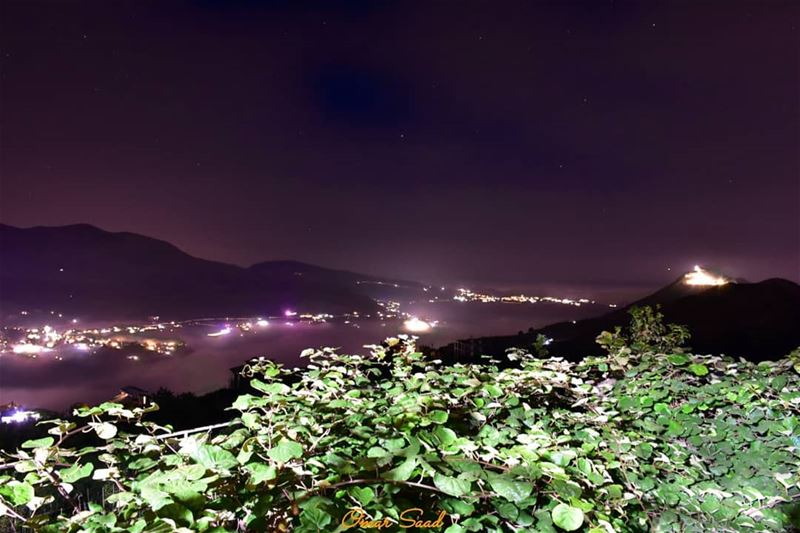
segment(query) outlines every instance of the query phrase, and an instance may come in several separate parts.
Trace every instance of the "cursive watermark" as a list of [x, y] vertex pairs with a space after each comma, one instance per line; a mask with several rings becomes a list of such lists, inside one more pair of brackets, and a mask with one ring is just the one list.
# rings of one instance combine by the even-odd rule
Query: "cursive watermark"
[[[422, 508], [410, 508], [400, 512], [399, 517], [398, 526], [403, 529], [416, 528], [426, 529], [429, 528], [438, 528], [442, 527], [444, 523], [444, 519], [447, 514], [445, 511], [441, 511], [436, 519], [424, 519]], [[359, 528], [366, 529], [380, 529], [392, 527], [396, 524], [386, 516], [380, 520], [371, 520], [364, 510], [359, 508], [349, 510], [342, 518], [341, 525], [343, 529]]]

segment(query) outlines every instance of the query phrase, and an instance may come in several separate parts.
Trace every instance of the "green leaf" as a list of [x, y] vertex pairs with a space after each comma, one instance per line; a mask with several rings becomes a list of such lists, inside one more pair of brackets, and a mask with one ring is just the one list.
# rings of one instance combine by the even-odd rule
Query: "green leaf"
[[577, 454], [574, 450], [567, 449], [563, 450], [559, 450], [548, 452], [546, 456], [551, 462], [559, 466], [565, 467], [569, 464], [571, 460], [575, 458]]
[[246, 412], [241, 415], [241, 420], [244, 426], [250, 429], [257, 429], [259, 425], [259, 416], [254, 412]]
[[104, 422], [102, 423], [92, 423], [90, 424], [100, 438], [106, 440], [113, 438], [117, 433], [117, 427], [110, 423]]
[[171, 519], [178, 523], [178, 524], [193, 525], [194, 521], [193, 515], [191, 511], [183, 505], [176, 503], [170, 503], [162, 508], [159, 513], [160, 516]]
[[14, 465], [14, 469], [18, 472], [23, 473], [31, 472], [37, 470], [37, 465], [35, 461], [31, 460], [22, 460], [24, 461], [19, 461]]
[[285, 438], [282, 438], [277, 445], [270, 449], [267, 454], [270, 458], [279, 463], [285, 463], [292, 459], [301, 457], [303, 453], [303, 446], [296, 442]]
[[45, 437], [40, 439], [30, 440], [25, 441], [21, 444], [21, 448], [34, 448], [49, 447], [53, 445], [54, 441], [53, 437]]
[[706, 497], [700, 505], [701, 509], [707, 513], [712, 514], [719, 510], [721, 506], [720, 498], [712, 494]]
[[638, 456], [644, 459], [649, 458], [653, 454], [654, 450], [653, 446], [649, 443], [645, 442], [636, 447], [635, 452]]
[[490, 474], [488, 480], [492, 489], [499, 495], [514, 503], [518, 503], [531, 495], [534, 486], [529, 482], [516, 480], [506, 475], [494, 474]]
[[440, 410], [435, 410], [428, 413], [428, 418], [433, 422], [437, 424], [444, 424], [448, 419], [448, 413], [444, 411]]
[[189, 464], [187, 465], [181, 466], [176, 470], [180, 474], [183, 479], [191, 481], [198, 480], [205, 476], [206, 470], [203, 466], [196, 464]]
[[367, 457], [372, 458], [381, 458], [390, 456], [390, 453], [386, 450], [378, 446], [368, 448], [367, 453]]
[[433, 433], [439, 441], [442, 448], [446, 449], [458, 439], [457, 434], [451, 429], [445, 426], [441, 426], [434, 429]]
[[375, 494], [372, 488], [368, 487], [359, 487], [351, 487], [348, 492], [355, 498], [356, 498], [363, 507], [365, 507], [374, 500]]
[[512, 503], [507, 501], [497, 500], [494, 506], [500, 516], [508, 520], [516, 521], [519, 515], [519, 509], [516, 505]]
[[686, 355], [682, 354], [674, 354], [668, 356], [668, 360], [672, 365], [680, 366], [684, 365], [690, 361], [690, 360]]
[[553, 523], [560, 528], [567, 531], [574, 531], [580, 528], [584, 520], [583, 510], [561, 503], [552, 509], [551, 516]]
[[163, 507], [174, 502], [167, 493], [149, 485], [146, 485], [141, 488], [140, 495], [148, 504], [153, 510], [157, 511]]
[[489, 395], [494, 398], [498, 398], [498, 397], [502, 396], [503, 392], [501, 388], [493, 384], [487, 384], [483, 387]]
[[192, 457], [200, 464], [208, 469], [217, 470], [227, 470], [233, 468], [239, 464], [236, 458], [232, 453], [216, 445], [201, 445]]
[[655, 413], [660, 414], [668, 414], [670, 413], [670, 409], [668, 404], [663, 402], [659, 402], [654, 404], [653, 409]]
[[92, 474], [94, 467], [92, 463], [86, 463], [82, 465], [78, 463], [76, 463], [65, 469], [58, 471], [59, 476], [64, 482], [71, 483], [87, 477]]
[[460, 497], [470, 492], [471, 488], [471, 482], [466, 480], [448, 476], [438, 472], [433, 476], [434, 484], [438, 489], [447, 494], [454, 497]]
[[128, 467], [133, 470], [146, 470], [158, 464], [158, 463], [149, 457], [141, 457], [135, 460], [128, 464]]
[[282, 383], [272, 383], [268, 384], [263, 382], [258, 379], [251, 379], [250, 385], [257, 390], [258, 390], [267, 394], [285, 394], [289, 392], [290, 388], [286, 385]]
[[250, 474], [252, 483], [256, 485], [260, 484], [266, 481], [271, 481], [277, 477], [277, 471], [273, 466], [260, 463], [250, 463], [245, 466], [247, 470]]
[[709, 369], [703, 364], [697, 364], [695, 363], [688, 366], [689, 371], [696, 375], [701, 377], [706, 375], [709, 373]]
[[621, 396], [618, 401], [620, 410], [627, 411], [629, 410], [637, 405], [636, 399], [630, 396]]
[[788, 381], [787, 375], [780, 375], [772, 379], [771, 385], [774, 389], [779, 391], [783, 389], [786, 385]]
[[92, 478], [94, 480], [107, 480], [113, 478], [115, 473], [115, 469], [95, 469]]
[[254, 396], [249, 394], [245, 394], [237, 397], [233, 404], [230, 406], [233, 408], [242, 411], [249, 409], [254, 401], [258, 399]]
[[417, 464], [416, 456], [407, 459], [397, 467], [382, 474], [383, 479], [398, 481], [405, 481], [410, 478]]
[[405, 439], [401, 438], [395, 438], [393, 439], [388, 439], [383, 442], [382, 446], [391, 452], [396, 453], [400, 451], [404, 447], [406, 443]]
[[463, 517], [471, 515], [475, 510], [475, 506], [465, 502], [463, 500], [451, 498], [447, 498], [442, 501], [442, 509], [446, 510], [450, 514], [455, 514]]
[[577, 498], [581, 496], [582, 492], [581, 486], [571, 480], [555, 479], [551, 483], [555, 490], [562, 499], [566, 499]]
[[303, 525], [312, 528], [317, 531], [324, 531], [327, 525], [331, 523], [332, 517], [323, 510], [317, 507], [304, 508], [300, 516], [300, 520]]
[[0, 486], [0, 494], [9, 498], [11, 504], [16, 506], [20, 505], [24, 505], [31, 501], [34, 497], [34, 489], [30, 484], [11, 479], [7, 484]]

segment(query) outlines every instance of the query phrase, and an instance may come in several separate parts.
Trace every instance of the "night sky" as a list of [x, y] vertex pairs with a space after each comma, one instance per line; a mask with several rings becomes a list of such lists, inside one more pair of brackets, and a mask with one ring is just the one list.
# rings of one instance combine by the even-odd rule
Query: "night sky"
[[90, 223], [112, 231], [132, 231], [164, 239], [197, 256], [245, 265], [264, 260], [291, 258], [333, 267], [424, 280], [458, 280], [511, 285], [525, 283], [661, 283], [699, 262], [754, 281], [777, 275], [800, 281], [799, 64], [799, 11], [797, 2], [561, 3], [362, 2], [305, 4], [249, 1], [143, 2], [5, 1], [1, 10], [2, 139], [0, 221], [20, 226]]

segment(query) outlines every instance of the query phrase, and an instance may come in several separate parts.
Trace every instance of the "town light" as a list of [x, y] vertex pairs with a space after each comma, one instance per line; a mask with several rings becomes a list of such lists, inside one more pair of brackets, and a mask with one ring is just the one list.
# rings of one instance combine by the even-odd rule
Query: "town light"
[[207, 336], [211, 337], [215, 337], [227, 335], [231, 333], [231, 329], [230, 327], [226, 327], [217, 332], [208, 334]]

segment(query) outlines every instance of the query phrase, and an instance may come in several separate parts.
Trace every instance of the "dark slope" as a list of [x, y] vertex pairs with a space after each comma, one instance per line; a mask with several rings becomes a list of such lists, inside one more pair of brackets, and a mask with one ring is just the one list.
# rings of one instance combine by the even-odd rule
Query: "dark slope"
[[539, 333], [551, 338], [550, 353], [574, 359], [603, 352], [594, 340], [601, 331], [627, 325], [629, 321], [628, 311], [632, 306], [660, 305], [666, 321], [688, 326], [692, 336], [689, 343], [694, 352], [733, 355], [755, 360], [779, 358], [800, 345], [800, 285], [784, 279], [771, 279], [756, 283], [730, 283], [722, 286], [704, 287], [684, 285], [682, 276], [674, 283], [624, 308], [595, 318], [573, 322], [562, 322], [520, 335], [477, 339], [449, 345], [442, 350], [444, 356], [475, 355], [481, 352], [500, 357], [508, 346], [529, 347]]
[[278, 281], [282, 280], [288, 283], [293, 280], [300, 280], [311, 286], [334, 288], [351, 291], [374, 299], [399, 297], [412, 298], [421, 295], [425, 285], [417, 282], [384, 278], [342, 270], [329, 269], [297, 261], [286, 260], [282, 261], [269, 261], [256, 264], [250, 267], [249, 271], [267, 279]]
[[800, 346], [800, 285], [784, 279], [769, 279], [759, 283], [749, 284], [730, 284], [720, 287], [713, 287], [703, 293], [684, 298], [664, 307], [664, 313], [667, 320], [688, 325], [692, 334], [690, 344], [696, 353], [723, 353], [736, 356], [760, 358], [779, 357]]
[[[679, 298], [663, 300], [651, 296], [631, 305], [660, 305], [666, 321], [688, 326], [692, 336], [689, 344], [697, 353], [722, 353], [756, 359], [780, 357], [800, 345], [800, 286], [788, 280], [772, 279], [756, 283], [730, 283], [722, 286], [702, 288]], [[538, 332], [553, 339], [553, 352], [573, 357], [579, 354], [596, 354], [600, 351], [593, 339], [602, 331], [627, 324], [629, 317], [627, 308], [593, 319], [571, 323], [561, 323], [546, 327]]]
[[630, 321], [629, 310], [634, 307], [653, 306], [661, 306], [662, 310], [677, 301], [706, 292], [710, 288], [705, 286], [687, 285], [684, 281], [684, 274], [671, 283], [653, 293], [616, 310], [598, 317], [582, 320], [575, 323], [569, 322], [557, 323], [538, 330], [534, 335], [543, 334], [552, 339], [559, 352], [572, 357], [578, 354], [593, 355], [601, 352], [595, 341], [598, 334], [605, 330], [612, 330], [616, 326], [624, 326]]
[[[289, 307], [316, 312], [367, 311], [376, 308], [371, 299], [342, 284], [311, 283], [299, 277], [273, 276], [268, 272], [196, 258], [163, 241], [135, 234], [107, 232], [89, 225], [23, 228], [0, 225], [0, 303], [4, 313], [22, 309], [63, 312], [73, 315], [114, 318], [160, 315], [166, 318], [186, 318], [235, 314], [273, 314]], [[322, 272], [327, 269], [312, 267]]]

